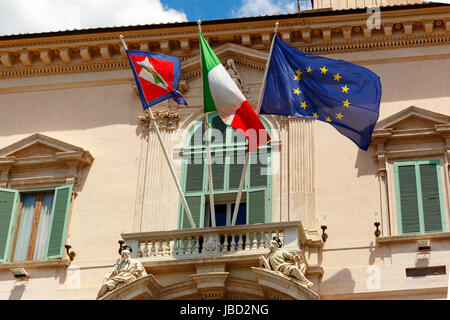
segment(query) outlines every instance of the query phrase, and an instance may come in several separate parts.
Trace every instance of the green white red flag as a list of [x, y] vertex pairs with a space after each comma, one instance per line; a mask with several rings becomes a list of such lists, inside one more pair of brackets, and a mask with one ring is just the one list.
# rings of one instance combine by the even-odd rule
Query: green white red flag
[[240, 131], [248, 139], [248, 151], [254, 151], [266, 143], [271, 139], [267, 131], [258, 116], [217, 57], [200, 32], [199, 31], [202, 65], [204, 101], [204, 113], [208, 112], [217, 111], [224, 123]]

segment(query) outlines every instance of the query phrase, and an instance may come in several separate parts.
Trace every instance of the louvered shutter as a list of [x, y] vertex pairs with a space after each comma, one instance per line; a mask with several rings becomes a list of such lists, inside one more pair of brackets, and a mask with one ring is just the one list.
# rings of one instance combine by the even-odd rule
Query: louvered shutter
[[422, 191], [423, 214], [424, 216], [424, 226], [425, 232], [438, 232], [442, 231], [442, 222], [440, 194], [439, 187], [437, 167], [439, 167], [435, 164], [420, 164], [420, 171]]
[[212, 165], [213, 185], [213, 189], [219, 191], [224, 190], [224, 181], [225, 173], [224, 175], [225, 167], [225, 158], [224, 153], [220, 152], [221, 153], [212, 153], [211, 157], [212, 159]]
[[258, 150], [258, 152], [251, 155], [250, 174], [250, 187], [254, 187], [265, 186], [267, 185], [267, 177], [268, 179], [267, 170], [268, 156], [266, 150]]
[[260, 191], [248, 191], [247, 204], [248, 208], [249, 224], [265, 223], [266, 209], [266, 193], [265, 189]]
[[197, 129], [196, 129], [191, 137], [190, 144], [191, 147], [200, 147], [204, 145], [203, 132], [204, 134], [205, 126], [203, 122], [201, 126], [199, 125]]
[[51, 216], [52, 221], [51, 224], [48, 244], [47, 249], [47, 259], [51, 259], [62, 258], [69, 216], [72, 195], [72, 191], [73, 185], [65, 185], [55, 189], [55, 194], [54, 198], [52, 211]]
[[405, 165], [397, 167], [398, 175], [398, 186], [399, 194], [397, 195], [401, 212], [401, 227], [402, 233], [416, 233], [420, 232], [420, 225], [418, 201], [417, 188], [417, 183], [415, 167], [414, 165]]
[[197, 154], [191, 154], [187, 160], [186, 177], [186, 187], [185, 191], [190, 192], [203, 191], [204, 167], [204, 161], [202, 152]]
[[7, 189], [0, 189], [0, 262], [5, 262], [9, 260], [11, 244], [14, 235], [17, 210], [19, 205], [19, 193], [17, 190]]
[[234, 151], [233, 157], [230, 160], [231, 162], [229, 166], [229, 189], [238, 189], [239, 187], [241, 177], [243, 168], [245, 161], [245, 151]]
[[[186, 200], [188, 204], [194, 221], [197, 227], [200, 227], [200, 220], [203, 207], [204, 207], [203, 202], [202, 196], [198, 195], [200, 196], [186, 196]], [[182, 227], [182, 229], [191, 229], [191, 223], [190, 225], [189, 219], [183, 206]]]

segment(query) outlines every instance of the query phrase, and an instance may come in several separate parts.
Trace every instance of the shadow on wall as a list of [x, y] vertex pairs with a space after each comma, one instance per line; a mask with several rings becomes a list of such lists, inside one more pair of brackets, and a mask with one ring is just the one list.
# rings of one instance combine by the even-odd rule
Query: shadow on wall
[[358, 171], [357, 172], [357, 177], [366, 176], [376, 176], [377, 172], [377, 166], [374, 157], [376, 153], [375, 147], [374, 146], [370, 146], [368, 150], [366, 151], [359, 149], [358, 150], [357, 156], [356, 158], [355, 167]]
[[333, 295], [346, 294], [353, 293], [355, 288], [356, 282], [353, 278], [351, 273], [349, 269], [345, 268], [335, 274], [331, 277], [324, 281], [320, 282], [320, 295]]
[[14, 284], [14, 287], [9, 296], [8, 300], [20, 300], [22, 297], [26, 288], [28, 281], [19, 281], [21, 282], [16, 281]]

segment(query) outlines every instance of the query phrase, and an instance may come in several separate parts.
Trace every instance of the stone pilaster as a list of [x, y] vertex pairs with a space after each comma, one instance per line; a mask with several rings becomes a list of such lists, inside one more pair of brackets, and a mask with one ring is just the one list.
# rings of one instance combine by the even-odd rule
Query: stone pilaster
[[289, 136], [288, 140], [289, 156], [288, 170], [289, 182], [289, 221], [302, 221], [304, 227], [309, 228], [315, 226], [315, 199], [314, 176], [314, 136], [313, 121], [308, 119], [292, 118], [289, 122]]

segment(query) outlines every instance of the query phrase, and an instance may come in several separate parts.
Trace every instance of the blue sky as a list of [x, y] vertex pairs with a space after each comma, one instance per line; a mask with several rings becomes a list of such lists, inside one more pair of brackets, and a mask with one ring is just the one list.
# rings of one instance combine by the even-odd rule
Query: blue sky
[[[189, 21], [218, 19], [229, 18], [253, 15], [257, 15], [287, 13], [291, 13], [296, 11], [296, 0], [261, 1], [227, 0], [220, 1], [202, 0], [162, 0], [162, 3], [172, 8], [184, 11]], [[300, 0], [300, 2], [303, 6], [308, 1], [310, 7], [310, 0]]]
[[[208, 20], [265, 15], [283, 14], [296, 12], [297, 8], [296, 0], [1, 0], [0, 21], [0, 35], [6, 35], [26, 33], [34, 33], [103, 27], [139, 25], [204, 20]], [[450, 3], [450, 0], [436, 0], [434, 1]], [[303, 4], [310, 0], [300, 0]]]
[[26, 33], [38, 33], [43, 32], [118, 26], [141, 25], [161, 23], [219, 19], [248, 16], [269, 15], [284, 13], [291, 13], [296, 11], [296, 0], [1, 0], [2, 4], [0, 12], [0, 35], [6, 35]]

